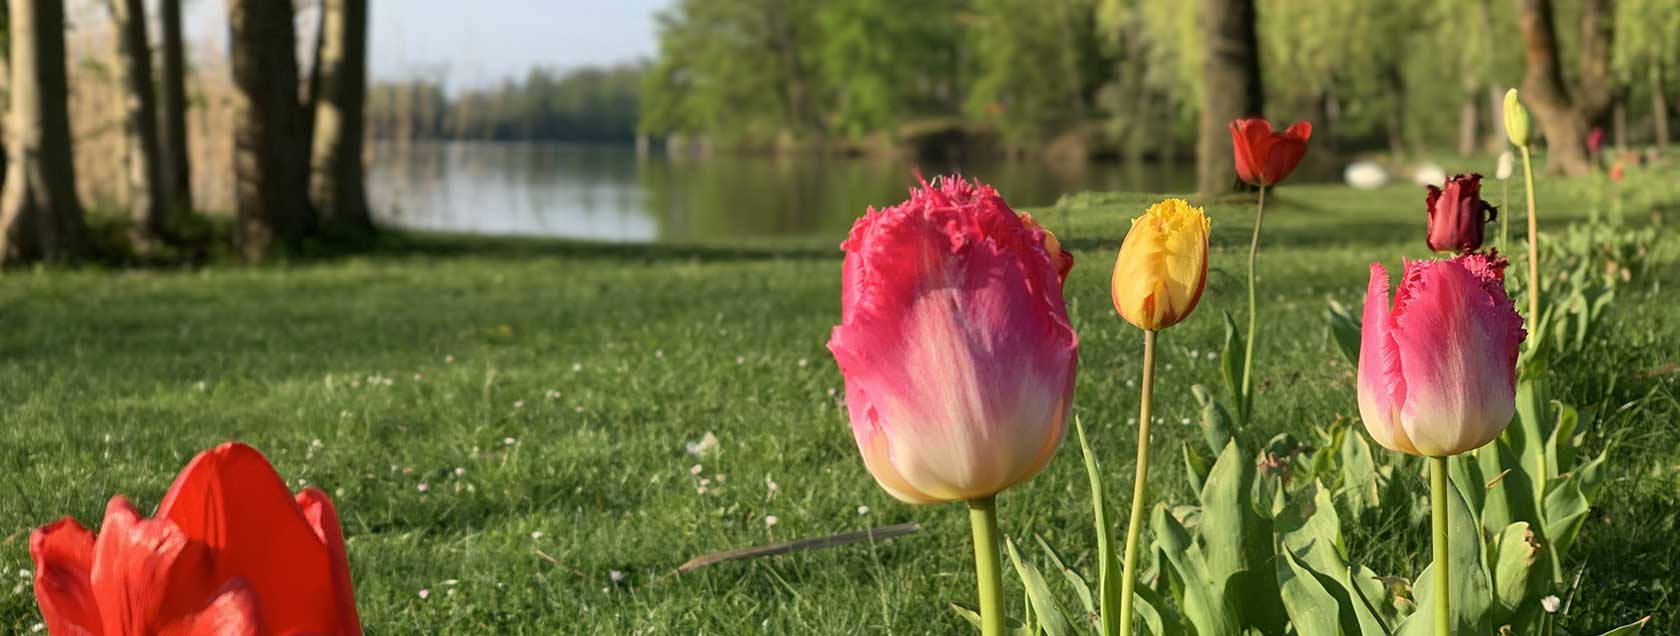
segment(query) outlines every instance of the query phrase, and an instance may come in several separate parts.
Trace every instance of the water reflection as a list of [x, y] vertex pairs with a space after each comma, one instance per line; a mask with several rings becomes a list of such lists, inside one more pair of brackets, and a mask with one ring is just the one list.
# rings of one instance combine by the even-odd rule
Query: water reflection
[[[669, 158], [659, 154], [639, 159], [632, 146], [445, 142], [373, 145], [368, 175], [370, 201], [380, 223], [413, 229], [490, 234], [547, 236], [622, 242], [709, 242], [768, 236], [841, 236], [868, 206], [896, 203], [914, 181], [915, 162], [904, 160], [714, 156], [702, 159]], [[920, 167], [928, 175], [958, 170], [993, 184], [1016, 207], [1050, 205], [1065, 193], [1092, 190], [1175, 191], [1193, 186], [1190, 166], [1093, 164], [1054, 166], [1036, 161], [986, 161], [949, 165], [924, 161]]]

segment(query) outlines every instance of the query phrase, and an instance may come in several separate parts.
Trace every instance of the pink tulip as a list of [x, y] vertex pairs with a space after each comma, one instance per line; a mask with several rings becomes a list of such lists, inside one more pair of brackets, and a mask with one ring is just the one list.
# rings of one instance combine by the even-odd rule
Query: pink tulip
[[987, 498], [1038, 473], [1048, 462], [1063, 437], [1074, 386], [1078, 341], [1067, 319], [1061, 279], [1072, 260], [1050, 233], [1013, 212], [991, 187], [947, 177], [913, 190], [909, 201], [881, 210], [872, 209], [855, 223], [844, 248], [842, 319], [828, 343], [845, 378], [847, 403], [854, 435], [869, 471], [890, 495], [912, 504]]
[[1357, 381], [1360, 414], [1372, 438], [1386, 448], [1415, 455], [1439, 457], [1461, 454], [1494, 440], [1509, 424], [1515, 409], [1515, 362], [1526, 332], [1503, 286], [1504, 259], [1468, 253], [1447, 260], [1407, 261], [1392, 311], [1388, 305], [1389, 275], [1381, 265], [1373, 263], [1363, 319], [1363, 334]]

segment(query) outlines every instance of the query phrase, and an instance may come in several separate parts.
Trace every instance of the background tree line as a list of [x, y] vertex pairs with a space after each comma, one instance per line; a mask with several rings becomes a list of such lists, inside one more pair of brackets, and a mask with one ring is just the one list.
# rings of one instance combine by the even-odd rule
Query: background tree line
[[859, 142], [917, 147], [928, 136], [987, 135], [1005, 152], [1189, 156], [1198, 143], [1217, 144], [1230, 117], [1262, 113], [1277, 119], [1312, 119], [1316, 142], [1344, 149], [1387, 149], [1398, 156], [1440, 146], [1467, 152], [1496, 146], [1500, 125], [1497, 98], [1506, 87], [1523, 86], [1550, 141], [1554, 169], [1579, 173], [1585, 164], [1579, 145], [1593, 125], [1613, 129], [1617, 140], [1640, 139], [1666, 144], [1672, 111], [1666, 99], [1680, 69], [1680, 0], [1362, 0], [1354, 3], [1305, 0], [937, 0], [909, 3], [887, 0], [680, 0], [658, 17], [660, 52], [642, 81], [640, 129], [645, 135], [705, 138], [715, 145], [768, 148], [852, 148]]
[[561, 72], [544, 66], [533, 67], [523, 78], [506, 80], [491, 87], [464, 91], [454, 96], [448, 95], [440, 81], [422, 79], [376, 83], [369, 91], [367, 110], [369, 132], [374, 138], [398, 140], [422, 139], [511, 140], [625, 142], [635, 140], [642, 65], [632, 64], [604, 68], [590, 67]]
[[[335, 227], [362, 234], [373, 229], [363, 188], [364, 105], [366, 94], [367, 0], [303, 0], [319, 9], [308, 74], [300, 73], [295, 7], [290, 1], [226, 0], [232, 92], [231, 122], [215, 142], [232, 145], [234, 220], [228, 237], [234, 250], [247, 261], [263, 260], [285, 246], [301, 244]], [[94, 241], [79, 197], [68, 98], [64, 0], [8, 0], [5, 6], [7, 87], [6, 166], [0, 204], [0, 261], [81, 259], [114, 247]], [[195, 214], [187, 134], [186, 63], [182, 41], [180, 0], [158, 1], [159, 46], [151, 46], [145, 0], [103, 0], [97, 5], [110, 22], [119, 98], [109, 103], [122, 127], [127, 239], [133, 254], [144, 254], [184, 242], [180, 230]]]

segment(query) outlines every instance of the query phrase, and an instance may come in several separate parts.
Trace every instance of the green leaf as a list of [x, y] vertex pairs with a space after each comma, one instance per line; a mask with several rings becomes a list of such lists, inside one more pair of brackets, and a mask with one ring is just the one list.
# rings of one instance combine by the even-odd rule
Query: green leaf
[[1335, 300], [1330, 300], [1326, 313], [1326, 317], [1330, 334], [1346, 359], [1353, 367], [1357, 369], [1361, 343], [1361, 324], [1360, 319], [1352, 315], [1345, 307]]
[[1076, 571], [1066, 566], [1064, 561], [1056, 551], [1040, 536], [1034, 536], [1040, 547], [1050, 560], [1052, 564], [1063, 576], [1078, 598], [1088, 620], [1100, 628], [1100, 618], [1093, 593], [1085, 579]]
[[1224, 406], [1213, 399], [1209, 391], [1201, 385], [1197, 384], [1190, 387], [1199, 406], [1201, 416], [1199, 424], [1210, 453], [1217, 456], [1234, 437], [1235, 425], [1229, 413]]
[[1169, 512], [1165, 504], [1157, 504], [1152, 515], [1151, 524], [1156, 544], [1180, 582], [1174, 591], [1181, 594], [1180, 603], [1185, 617], [1194, 628], [1196, 636], [1236, 636], [1242, 632], [1235, 609], [1228, 602], [1223, 587], [1215, 585], [1208, 575], [1208, 567], [1200, 548], [1194, 544], [1188, 532]]
[[1148, 630], [1155, 636], [1185, 636], [1186, 632], [1182, 621], [1156, 592], [1145, 586], [1134, 587], [1134, 609], [1138, 618], [1142, 620]]
[[1632, 623], [1615, 628], [1604, 633], [1600, 636], [1635, 636], [1641, 632], [1643, 628], [1652, 618], [1648, 616]]
[[1113, 636], [1119, 633], [1119, 614], [1122, 574], [1119, 558], [1103, 495], [1104, 491], [1099, 463], [1090, 446], [1080, 418], [1076, 417], [1076, 428], [1092, 494], [1093, 516], [1099, 552], [1099, 586], [1102, 629], [1103, 634]]
[[1237, 421], [1241, 423], [1249, 422], [1251, 400], [1243, 391], [1245, 362], [1246, 356], [1245, 342], [1230, 311], [1223, 313], [1225, 321], [1225, 334], [1221, 362], [1221, 371], [1230, 401], [1237, 409]]
[[1581, 491], [1579, 482], [1571, 477], [1565, 477], [1548, 484], [1544, 510], [1546, 517], [1544, 529], [1546, 538], [1550, 540], [1557, 554], [1567, 553], [1585, 520], [1590, 508], [1588, 501]]
[[1554, 402], [1557, 412], [1556, 423], [1547, 439], [1545, 448], [1548, 471], [1547, 479], [1555, 479], [1561, 474], [1572, 470], [1577, 449], [1573, 442], [1580, 420], [1580, 415], [1573, 406], [1559, 402]]
[[1299, 562], [1291, 551], [1285, 548], [1277, 560], [1277, 575], [1281, 601], [1286, 613], [1298, 636], [1342, 636], [1344, 632], [1338, 618], [1341, 613], [1337, 600], [1308, 568]]
[[1202, 510], [1200, 534], [1204, 541], [1208, 578], [1230, 601], [1243, 625], [1257, 628], [1266, 633], [1281, 633], [1285, 617], [1275, 601], [1278, 595], [1270, 519], [1257, 514], [1251, 495], [1256, 473], [1254, 461], [1241, 455], [1237, 442], [1231, 441], [1218, 457], [1201, 493]]
[[1507, 526], [1490, 541], [1488, 558], [1493, 583], [1494, 603], [1491, 609], [1492, 625], [1509, 625], [1520, 610], [1530, 609], [1545, 591], [1550, 569], [1542, 562], [1547, 556], [1536, 534], [1526, 522], [1518, 521]]
[[1341, 498], [1347, 506], [1352, 519], [1357, 520], [1363, 517], [1367, 511], [1377, 509], [1381, 505], [1378, 474], [1371, 449], [1362, 431], [1349, 429], [1346, 433], [1339, 449], [1341, 458]]
[[[970, 604], [959, 602], [952, 602], [950, 606], [954, 613], [969, 623], [977, 630], [982, 629], [981, 618], [977, 608]], [[1006, 631], [1012, 636], [1036, 636], [1016, 619], [1005, 617]]]
[[1005, 543], [1006, 551], [1026, 591], [1028, 600], [1037, 620], [1037, 627], [1049, 636], [1071, 636], [1073, 628], [1065, 610], [1049, 588], [1040, 571], [1031, 563], [1022, 559], [1016, 546], [1012, 539], [1006, 539]]
[[1182, 446], [1182, 453], [1186, 468], [1186, 477], [1193, 493], [1199, 494], [1211, 467], [1207, 462], [1188, 442]]

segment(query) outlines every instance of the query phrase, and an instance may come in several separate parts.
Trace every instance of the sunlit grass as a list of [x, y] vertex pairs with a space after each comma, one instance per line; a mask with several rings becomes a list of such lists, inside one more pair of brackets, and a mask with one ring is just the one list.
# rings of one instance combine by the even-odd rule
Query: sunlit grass
[[[332, 491], [342, 511], [363, 620], [377, 634], [732, 633], [965, 633], [945, 603], [973, 595], [967, 530], [958, 507], [912, 508], [888, 498], [864, 472], [847, 428], [840, 377], [824, 345], [839, 310], [839, 235], [732, 248], [599, 246], [533, 241], [414, 237], [393, 251], [254, 269], [17, 271], [0, 278], [0, 439], [7, 479], [0, 491], [0, 576], [0, 633], [27, 633], [39, 620], [26, 574], [28, 529], [66, 513], [96, 524], [107, 497], [124, 492], [149, 509], [192, 453], [232, 437], [265, 449], [286, 479]], [[1624, 288], [1599, 340], [1559, 370], [1570, 402], [1626, 409], [1588, 437], [1590, 451], [1614, 444], [1607, 486], [1569, 568], [1582, 571], [1582, 592], [1565, 627], [1586, 633], [1655, 611], [1651, 634], [1680, 630], [1671, 598], [1680, 562], [1680, 428], [1674, 369], [1680, 336], [1666, 291], [1680, 284], [1680, 258], [1670, 236], [1647, 277]], [[1324, 333], [1325, 300], [1357, 305], [1372, 262], [1424, 256], [1422, 189], [1396, 187], [1368, 193], [1316, 186], [1281, 188], [1269, 203], [1260, 274], [1264, 328], [1258, 347], [1255, 441], [1357, 415], [1351, 371]], [[1136, 408], [1137, 332], [1115, 316], [1108, 299], [1108, 271], [1127, 222], [1155, 197], [1103, 194], [1035, 213], [1079, 258], [1066, 290], [1083, 351], [1076, 406], [1111, 477], [1110, 505], [1124, 511]], [[1156, 404], [1160, 454], [1151, 492], [1181, 502], [1191, 500], [1176, 449], [1197, 435], [1189, 383], [1217, 384], [1222, 311], [1241, 312], [1251, 201], [1233, 197], [1208, 202], [1213, 221], [1210, 285], [1195, 316], [1162, 336]], [[1040, 534], [1087, 570], [1092, 556], [1085, 477], [1076, 450], [1065, 447], [1043, 476], [1000, 497], [1001, 523], [1013, 537]], [[700, 552], [906, 521], [922, 522], [922, 533], [888, 542], [713, 567], [678, 578], [666, 574]], [[1423, 566], [1426, 534], [1403, 519], [1381, 527], [1348, 528], [1353, 558], [1383, 573], [1410, 576]], [[1541, 192], [1547, 229], [1586, 215], [1578, 185]], [[686, 447], [712, 432], [717, 450], [695, 457]]]

